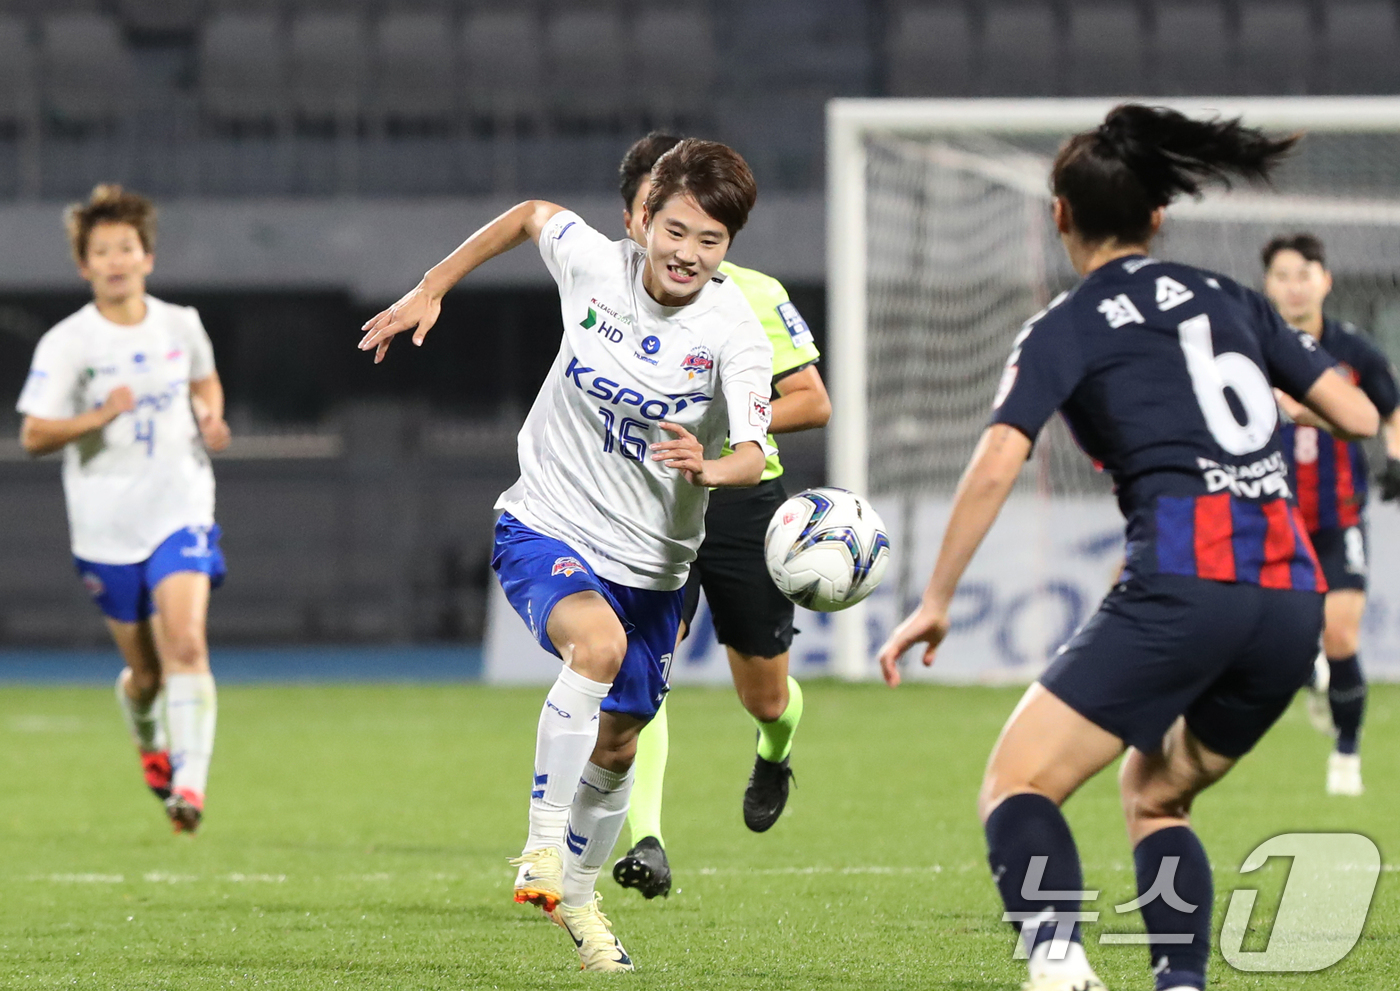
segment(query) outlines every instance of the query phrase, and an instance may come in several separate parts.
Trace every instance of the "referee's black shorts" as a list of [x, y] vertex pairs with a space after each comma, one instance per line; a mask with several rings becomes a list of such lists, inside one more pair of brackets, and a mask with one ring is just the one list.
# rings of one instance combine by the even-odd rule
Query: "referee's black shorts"
[[794, 606], [776, 587], [765, 569], [764, 538], [773, 513], [787, 499], [780, 479], [773, 479], [750, 488], [711, 491], [706, 517], [706, 535], [691, 569], [685, 592], [683, 618], [688, 629], [696, 613], [702, 587], [708, 601], [719, 642], [744, 655], [773, 658], [788, 651], [794, 638]]

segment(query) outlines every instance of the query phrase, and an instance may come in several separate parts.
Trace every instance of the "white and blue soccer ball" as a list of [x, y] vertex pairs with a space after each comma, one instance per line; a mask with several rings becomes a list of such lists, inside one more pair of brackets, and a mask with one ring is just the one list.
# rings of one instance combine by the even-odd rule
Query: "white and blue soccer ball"
[[862, 601], [880, 584], [889, 562], [891, 547], [883, 522], [867, 499], [841, 488], [823, 487], [805, 490], [784, 502], [773, 515], [765, 536], [765, 561], [772, 580], [788, 599], [805, 608], [825, 612], [839, 611]]

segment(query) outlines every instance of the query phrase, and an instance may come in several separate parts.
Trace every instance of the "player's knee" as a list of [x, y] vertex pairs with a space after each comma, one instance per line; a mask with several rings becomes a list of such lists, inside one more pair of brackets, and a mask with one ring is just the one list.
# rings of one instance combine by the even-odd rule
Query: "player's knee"
[[1324, 652], [1328, 658], [1334, 660], [1353, 656], [1359, 651], [1359, 631], [1338, 625], [1337, 627], [1329, 626], [1324, 630], [1323, 641]]
[[628, 738], [613, 742], [598, 741], [590, 761], [596, 765], [614, 773], [622, 773], [632, 766], [635, 760], [637, 744], [637, 737], [633, 735]]
[[579, 674], [597, 682], [612, 683], [620, 669], [627, 650], [627, 637], [620, 627], [616, 632], [594, 635], [573, 644], [570, 659], [570, 667]]
[[182, 631], [167, 636], [162, 652], [162, 663], [167, 673], [202, 673], [208, 669], [207, 647], [203, 636], [193, 631]]
[[788, 700], [785, 684], [781, 692], [771, 691], [746, 693], [742, 698], [743, 705], [753, 718], [760, 722], [774, 722], [782, 717], [787, 708]]

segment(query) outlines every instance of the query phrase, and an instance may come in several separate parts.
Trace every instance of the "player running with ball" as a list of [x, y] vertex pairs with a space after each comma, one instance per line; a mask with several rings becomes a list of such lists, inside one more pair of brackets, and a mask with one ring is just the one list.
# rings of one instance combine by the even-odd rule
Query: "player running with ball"
[[[684, 639], [694, 618], [703, 584], [719, 641], [725, 646], [739, 699], [758, 726], [757, 754], [743, 800], [744, 821], [752, 831], [767, 831], [785, 808], [790, 782], [789, 755], [803, 708], [800, 684], [788, 674], [788, 653], [794, 634], [794, 606], [769, 579], [764, 560], [764, 538], [770, 518], [786, 498], [781, 479], [783, 469], [775, 449], [767, 461], [758, 487], [712, 493], [706, 516], [705, 536], [687, 582], [681, 635]], [[816, 364], [820, 356], [809, 328], [777, 279], [725, 262], [719, 268], [744, 294], [763, 326], [773, 350], [772, 434], [825, 426], [832, 408]], [[668, 753], [667, 708], [664, 704], [638, 740], [635, 789], [627, 819], [633, 846], [613, 867], [614, 880], [625, 887], [636, 887], [648, 899], [669, 894], [672, 878], [661, 834], [662, 791]], [[626, 231], [637, 243], [645, 243], [644, 206], [650, 190], [650, 172], [657, 159], [682, 139], [656, 131], [633, 144], [619, 167]]]
[[[1354, 796], [1363, 793], [1359, 741], [1367, 687], [1358, 658], [1360, 627], [1365, 608], [1369, 553], [1365, 510], [1368, 485], [1366, 456], [1361, 444], [1329, 434], [1327, 425], [1282, 393], [1278, 401], [1291, 420], [1282, 430], [1281, 447], [1289, 462], [1298, 504], [1327, 581], [1322, 655], [1314, 687], [1326, 702], [1319, 721], [1324, 728], [1335, 729], [1335, 748], [1328, 761], [1326, 790], [1329, 794]], [[1288, 324], [1308, 333], [1332, 357], [1341, 363], [1340, 370], [1366, 393], [1384, 420], [1388, 467], [1382, 481], [1382, 499], [1400, 498], [1400, 419], [1396, 380], [1386, 356], [1354, 327], [1323, 317], [1323, 302], [1333, 286], [1320, 240], [1308, 233], [1272, 239], [1262, 252], [1265, 292]]]
[[[1119, 583], [1021, 700], [991, 753], [978, 801], [995, 882], [1028, 953], [1031, 991], [1089, 991], [1103, 987], [1086, 960], [1077, 923], [1084, 887], [1078, 851], [1060, 807], [1082, 784], [1127, 751], [1119, 779], [1157, 991], [1205, 988], [1213, 894], [1210, 864], [1190, 824], [1191, 802], [1255, 745], [1310, 676], [1323, 614], [1323, 577], [1292, 498], [1271, 386], [1277, 387], [1350, 436], [1374, 435], [1380, 418], [1363, 393], [1336, 372], [1311, 337], [1287, 327], [1262, 296], [1218, 275], [1148, 257], [1149, 246], [1173, 197], [1234, 176], [1264, 180], [1297, 139], [1274, 140], [1235, 121], [1196, 121], [1170, 110], [1123, 104], [1096, 129], [1072, 137], [1056, 155], [1051, 178], [1055, 222], [1080, 284], [1027, 323], [1017, 338], [994, 402], [992, 419], [959, 485], [938, 559], [921, 606], [893, 632], [879, 656], [887, 682], [899, 683], [898, 660], [911, 645], [926, 642], [925, 665], [949, 630], [949, 607], [961, 575], [996, 517], [1046, 420], [1059, 410], [1087, 453], [1112, 473], [1127, 526], [1127, 563]], [[1173, 896], [1157, 897], [1164, 878]]]
[[[396, 304], [367, 323], [361, 346], [382, 359], [393, 335], [414, 329], [418, 345], [437, 319], [442, 295], [478, 265], [528, 240], [534, 241], [558, 285], [565, 332], [559, 353], [519, 435], [520, 480], [500, 498], [493, 564], [509, 600], [544, 648], [560, 656], [565, 665], [545, 701], [538, 724], [527, 841], [517, 864], [516, 901], [538, 904], [574, 939], [584, 970], [629, 971], [634, 966], [597, 905], [596, 876], [619, 836], [627, 813], [637, 735], [663, 701], [681, 613], [686, 576], [700, 542], [709, 487], [752, 486], [759, 481], [767, 454], [772, 349], [741, 291], [718, 268], [757, 199], [754, 179], [740, 155], [716, 142], [686, 140], [656, 161], [644, 210], [645, 244], [610, 240], [563, 207], [540, 201], [522, 203], [475, 233]], [[722, 455], [726, 434], [734, 450]]]
[[17, 408], [24, 416], [20, 442], [31, 456], [64, 450], [63, 481], [76, 569], [102, 612], [126, 664], [117, 682], [117, 697], [139, 752], [148, 786], [163, 802], [176, 832], [194, 832], [201, 820], [216, 723], [216, 698], [205, 633], [210, 590], [222, 582], [226, 570], [214, 518], [214, 478], [205, 448], [220, 450], [229, 444], [223, 393], [209, 339], [194, 309], [171, 305], [146, 294], [144, 285], [154, 266], [155, 210], [149, 200], [115, 186], [98, 186], [88, 203], [71, 206], [66, 216], [70, 245], [81, 275], [92, 287], [94, 301], [55, 326], [40, 339]]

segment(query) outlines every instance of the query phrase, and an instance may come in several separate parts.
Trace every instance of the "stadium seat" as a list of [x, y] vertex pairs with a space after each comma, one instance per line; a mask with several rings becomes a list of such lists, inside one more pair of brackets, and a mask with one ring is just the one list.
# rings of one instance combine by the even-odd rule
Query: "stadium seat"
[[29, 34], [28, 24], [20, 17], [0, 13], [0, 127], [27, 131], [33, 124], [37, 110], [35, 86], [35, 57]]
[[870, 91], [872, 55], [868, 42], [871, 5], [858, 0], [768, 0], [734, 4], [717, 23], [725, 67], [724, 78], [730, 91], [738, 94], [789, 91], [797, 93], [823, 92], [829, 95], [862, 95]]
[[284, 122], [287, 111], [286, 90], [288, 77], [285, 32], [279, 19], [271, 13], [222, 13], [214, 16], [204, 27], [199, 48], [199, 89], [203, 111], [211, 120], [221, 123], [268, 125], [276, 128]]
[[716, 71], [716, 57], [712, 20], [706, 8], [678, 10], [669, 7], [639, 10], [634, 23], [632, 62], [645, 113], [650, 124], [693, 119], [710, 104]]
[[1327, 29], [1325, 47], [1323, 78], [1326, 91], [1333, 94], [1394, 94], [1400, 91], [1400, 33], [1397, 29], [1397, 13], [1395, 4], [1386, 0], [1360, 0], [1356, 2], [1337, 0], [1326, 5]]
[[618, 10], [605, 6], [560, 6], [551, 13], [546, 24], [546, 64], [550, 70], [551, 107], [560, 122], [614, 121], [624, 119], [637, 102], [630, 61], [632, 55], [623, 18]]
[[1143, 64], [1145, 55], [1144, 26], [1137, 5], [1129, 0], [1108, 0], [1104, 2], [1075, 3], [1069, 7], [1069, 29], [1067, 44], [1069, 72], [1068, 89], [1072, 95], [1129, 95], [1143, 92], [1145, 79]]
[[1152, 34], [1154, 84], [1151, 89], [1164, 95], [1192, 94], [1209, 95], [1236, 92], [1231, 66], [1232, 42], [1223, 6], [1211, 0], [1164, 0], [1157, 5], [1155, 28]]
[[375, 122], [380, 128], [395, 122], [444, 127], [450, 123], [454, 105], [454, 50], [449, 19], [445, 11], [388, 12], [376, 25], [374, 64], [376, 73], [370, 111]]
[[362, 104], [369, 63], [369, 48], [365, 23], [360, 14], [343, 11], [304, 11], [293, 15], [290, 34], [291, 88], [294, 108], [300, 119], [309, 123], [332, 123], [338, 132], [353, 131]]
[[112, 127], [122, 123], [131, 113], [135, 76], [131, 55], [124, 43], [116, 20], [104, 14], [79, 12], [50, 16], [43, 21], [41, 57], [44, 103], [46, 110], [60, 125]]
[[986, 7], [983, 37], [983, 60], [981, 90], [989, 96], [1055, 96], [1061, 92], [1059, 29], [1054, 9], [1050, 3], [1039, 0], [995, 0]]
[[913, 7], [898, 11], [890, 20], [886, 46], [886, 90], [890, 96], [962, 96], [971, 94], [973, 66], [973, 35], [967, 9], [960, 5]]
[[543, 41], [539, 20], [530, 10], [517, 8], [473, 11], [463, 22], [460, 54], [461, 101], [471, 116], [500, 123], [513, 123], [537, 118], [542, 108], [541, 92], [542, 70], [541, 48]]
[[1241, 87], [1245, 93], [1261, 95], [1294, 95], [1308, 93], [1315, 77], [1314, 68], [1317, 32], [1312, 21], [1310, 6], [1305, 0], [1252, 0], [1240, 8], [1239, 65]]
[[116, 7], [124, 26], [138, 32], [169, 34], [195, 31], [205, 12], [205, 0], [118, 0]]

